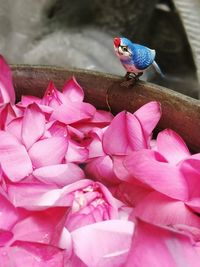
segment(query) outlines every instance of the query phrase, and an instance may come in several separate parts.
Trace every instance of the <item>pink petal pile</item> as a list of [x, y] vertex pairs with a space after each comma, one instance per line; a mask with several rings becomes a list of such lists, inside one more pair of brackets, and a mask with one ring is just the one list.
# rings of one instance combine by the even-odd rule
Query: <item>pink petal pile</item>
[[156, 102], [147, 103], [134, 113], [123, 111], [114, 117], [111, 113], [96, 109], [93, 105], [84, 102], [84, 91], [74, 78], [68, 80], [60, 92], [51, 81], [42, 99], [32, 96], [22, 96], [20, 102], [16, 103], [10, 68], [1, 56], [0, 61], [0, 267], [7, 267], [145, 267], [149, 266], [158, 267], [200, 267], [200, 154], [191, 154], [181, 137], [169, 128], [161, 132], [154, 141], [152, 133], [161, 116], [161, 105]]

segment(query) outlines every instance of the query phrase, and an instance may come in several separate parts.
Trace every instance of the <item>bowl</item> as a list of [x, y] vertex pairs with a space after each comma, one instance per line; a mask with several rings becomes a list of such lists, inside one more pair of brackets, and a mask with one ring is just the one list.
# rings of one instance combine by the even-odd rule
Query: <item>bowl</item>
[[171, 128], [181, 135], [189, 147], [194, 152], [200, 152], [200, 101], [197, 100], [163, 87], [153, 84], [141, 81], [137, 82], [133, 85], [128, 86], [123, 84], [124, 78], [122, 77], [92, 71], [76, 69], [70, 69], [48, 66], [14, 65], [12, 65], [13, 78], [17, 99], [18, 101], [22, 95], [30, 95], [30, 94], [41, 97], [50, 81], [53, 81], [57, 87], [61, 89], [63, 86], [65, 81], [74, 75], [79, 83], [83, 88], [85, 93], [85, 101], [95, 105], [96, 108], [101, 109], [108, 110], [108, 102], [112, 112], [115, 114], [123, 110], [133, 112], [146, 103], [152, 101], [158, 101], [161, 103], [162, 111], [162, 117], [156, 129], [156, 132], [166, 128]]

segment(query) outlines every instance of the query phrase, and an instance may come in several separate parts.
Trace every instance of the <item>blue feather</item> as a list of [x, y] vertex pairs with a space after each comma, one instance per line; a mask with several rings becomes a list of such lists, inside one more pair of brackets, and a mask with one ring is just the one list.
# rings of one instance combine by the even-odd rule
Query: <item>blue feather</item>
[[131, 47], [133, 47], [133, 51], [132, 49], [133, 54], [132, 59], [136, 68], [140, 70], [144, 70], [150, 66], [153, 62], [155, 58], [155, 51], [148, 48], [144, 46], [136, 44], [135, 44]]

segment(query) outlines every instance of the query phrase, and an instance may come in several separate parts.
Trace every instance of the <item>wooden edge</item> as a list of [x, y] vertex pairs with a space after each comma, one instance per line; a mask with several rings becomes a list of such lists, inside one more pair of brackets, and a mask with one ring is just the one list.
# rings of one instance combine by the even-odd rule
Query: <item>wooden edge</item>
[[19, 100], [21, 95], [33, 94], [41, 97], [51, 79], [59, 89], [62, 89], [65, 81], [74, 75], [84, 90], [85, 94], [85, 101], [90, 102], [100, 109], [108, 109], [107, 98], [113, 114], [115, 114], [123, 110], [133, 112], [146, 103], [153, 101], [158, 101], [161, 103], [162, 113], [162, 117], [158, 125], [159, 130], [167, 128], [171, 128], [181, 135], [192, 150], [196, 151], [200, 151], [200, 101], [160, 86], [145, 82], [139, 81], [133, 86], [126, 87], [122, 85], [124, 79], [118, 76], [85, 70], [75, 69], [69, 69], [54, 67], [22, 65], [12, 65], [13, 79], [17, 97]]

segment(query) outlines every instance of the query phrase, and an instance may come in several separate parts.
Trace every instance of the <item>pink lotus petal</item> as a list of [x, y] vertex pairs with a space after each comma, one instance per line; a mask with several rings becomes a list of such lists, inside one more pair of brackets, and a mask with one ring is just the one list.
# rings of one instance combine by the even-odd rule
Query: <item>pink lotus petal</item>
[[62, 123], [58, 121], [52, 121], [47, 124], [46, 125], [49, 132], [50, 132], [51, 136], [55, 136], [66, 137], [68, 136], [68, 130], [65, 124]]
[[122, 111], [124, 112], [121, 112], [117, 115], [115, 117], [112, 121], [110, 125], [105, 132], [103, 138], [103, 146], [105, 153], [110, 154], [118, 155], [122, 155], [126, 154], [127, 149], [128, 145], [128, 137], [126, 121], [126, 112]]
[[128, 112], [127, 115], [127, 131], [129, 143], [130, 148], [128, 149], [131, 150], [139, 150], [145, 148], [149, 147], [148, 142], [150, 140], [146, 139], [146, 138], [143, 132], [143, 130], [142, 126], [140, 122], [135, 115]]
[[8, 195], [10, 200], [16, 208], [17, 207], [22, 207], [31, 210], [42, 210], [45, 208], [38, 205], [38, 201], [44, 194], [53, 189], [58, 188], [54, 186], [56, 185], [50, 184], [39, 184], [27, 183], [29, 184], [23, 183], [14, 184], [9, 184], [8, 187]]
[[[184, 176], [186, 180], [188, 186], [189, 196], [189, 200], [194, 202], [196, 198], [199, 199], [200, 197], [200, 190], [199, 186], [200, 180], [200, 160], [191, 157], [187, 159], [182, 161], [179, 166], [181, 172]], [[200, 208], [196, 207], [197, 208], [198, 208], [200, 212]]]
[[138, 203], [135, 209], [135, 215], [144, 221], [148, 222], [152, 224], [169, 226], [172, 227], [178, 225], [183, 225], [195, 227], [200, 229], [200, 218], [196, 215], [181, 201], [173, 200], [166, 196], [154, 191], [146, 196], [140, 203]]
[[0, 147], [3, 146], [1, 147], [6, 147], [7, 145], [11, 146], [12, 145], [18, 145], [20, 144], [19, 140], [16, 137], [11, 134], [6, 132], [7, 131], [0, 131], [0, 141], [1, 139]]
[[50, 118], [52, 120], [57, 120], [63, 123], [68, 124], [69, 124], [83, 120], [89, 119], [94, 115], [95, 111], [95, 109], [91, 104], [87, 103], [72, 102], [68, 101], [68, 103], [62, 104], [54, 110]]
[[170, 129], [166, 129], [158, 134], [157, 139], [157, 149], [168, 161], [169, 162], [175, 165], [182, 160], [190, 156], [190, 153], [184, 141], [183, 140], [177, 133]]
[[91, 159], [92, 158], [101, 157], [99, 156], [104, 156], [105, 154], [104, 149], [103, 151], [102, 141], [103, 131], [100, 130], [102, 129], [97, 129], [97, 130], [90, 133], [90, 138], [92, 139], [90, 143], [87, 147], [87, 148], [89, 152], [89, 156], [87, 156]]
[[23, 118], [21, 117], [17, 117], [19, 118], [14, 119], [7, 125], [6, 130], [6, 131], [10, 133], [17, 138], [20, 143], [21, 143], [21, 139], [22, 127], [22, 122]]
[[0, 111], [0, 129], [5, 130], [7, 126], [12, 120], [16, 118], [17, 115], [16, 114], [13, 107], [10, 103], [6, 104], [5, 104]]
[[38, 97], [34, 96], [26, 96], [22, 95], [21, 97], [21, 101], [17, 103], [17, 106], [22, 107], [26, 107], [30, 105], [31, 104], [35, 103], [39, 104], [41, 101], [42, 100]]
[[21, 220], [13, 227], [12, 232], [14, 235], [14, 240], [19, 240], [23, 241], [36, 242], [57, 246], [59, 246], [58, 245], [60, 241], [60, 237], [64, 226], [66, 215], [66, 208], [52, 208], [47, 210], [39, 211], [33, 211], [25, 218]]
[[28, 106], [24, 114], [22, 124], [22, 140], [27, 149], [28, 149], [44, 134], [45, 126], [45, 116], [43, 112], [41, 112], [41, 111], [37, 105], [38, 104], [32, 104]]
[[30, 159], [26, 150], [24, 146], [19, 144], [16, 138], [10, 134], [2, 131], [0, 131], [0, 138], [1, 142], [0, 147], [0, 162], [3, 172], [8, 176], [10, 180], [14, 182], [19, 181], [32, 172], [32, 165]]
[[199, 198], [194, 198], [190, 200], [185, 202], [186, 205], [190, 207], [189, 208], [193, 210], [195, 212], [199, 214], [200, 212], [200, 198], [198, 197]]
[[188, 200], [188, 191], [187, 184], [184, 177], [178, 168], [167, 163], [165, 160], [158, 152], [149, 150], [140, 150], [131, 154], [125, 159], [124, 164], [127, 169], [130, 173], [130, 174], [143, 183], [164, 194], [176, 199], [183, 200]]
[[127, 205], [132, 207], [136, 207], [151, 191], [152, 193], [152, 189], [148, 188], [147, 188], [143, 185], [140, 184], [136, 182], [132, 183], [133, 184], [123, 182], [120, 184], [118, 184], [110, 188], [109, 189], [114, 197], [118, 199]]
[[50, 165], [54, 165], [62, 163], [63, 160], [68, 146], [68, 141], [66, 138], [62, 137], [54, 137], [50, 138], [38, 141], [35, 143], [33, 145], [29, 150], [28, 152], [32, 162], [34, 168], [37, 168]]
[[152, 132], [160, 119], [161, 115], [161, 106], [159, 102], [153, 101], [144, 105], [134, 113], [134, 114], [142, 125], [143, 132], [145, 136], [145, 139], [149, 141], [150, 138], [152, 134]]
[[2, 247], [6, 245], [6, 243], [8, 243], [13, 237], [13, 233], [9, 231], [0, 230], [0, 247]]
[[69, 144], [67, 152], [65, 157], [66, 161], [66, 162], [83, 163], [88, 159], [88, 149], [82, 146], [80, 146], [76, 143], [72, 141], [69, 141]]
[[5, 267], [21, 267], [25, 266], [30, 267], [64, 267], [65, 256], [65, 252], [62, 250], [53, 246], [51, 246], [43, 244], [31, 242], [17, 241], [11, 246], [13, 247], [1, 248], [0, 251], [0, 266]]
[[15, 93], [12, 82], [12, 76], [10, 68], [3, 57], [0, 54], [0, 87], [1, 103], [10, 103], [14, 104], [15, 100]]
[[145, 267], [149, 266], [158, 267], [181, 267], [185, 266], [192, 267], [198, 267], [200, 259], [200, 252], [199, 248], [191, 243], [190, 239], [186, 236], [164, 229], [139, 221], [136, 226], [135, 233], [133, 237], [132, 247], [129, 255], [127, 263], [122, 266], [129, 267]]
[[68, 184], [72, 183], [84, 178], [85, 175], [84, 174], [83, 170], [75, 164], [71, 163], [67, 163], [69, 164], [61, 164], [48, 166], [39, 168], [34, 170], [33, 173], [34, 176], [41, 181], [45, 183], [54, 183], [59, 186], [64, 186]]
[[107, 154], [118, 155], [126, 155], [129, 150], [138, 150], [147, 147], [146, 142], [144, 138], [141, 126], [138, 120], [133, 114], [123, 111], [118, 114], [112, 121], [110, 125], [105, 132], [103, 138], [103, 146], [104, 150]]
[[132, 182], [134, 177], [131, 175], [125, 167], [124, 165], [124, 161], [126, 157], [127, 156], [112, 156], [113, 166], [113, 170], [116, 176], [119, 179], [126, 182]]
[[81, 86], [79, 85], [74, 76], [66, 82], [62, 90], [63, 94], [67, 100], [69, 100], [73, 102], [83, 102], [84, 96], [84, 92]]
[[0, 229], [9, 230], [10, 230], [17, 221], [19, 216], [17, 211], [13, 205], [1, 194], [0, 195]]
[[65, 267], [88, 267], [88, 265], [84, 264], [74, 253], [71, 258], [67, 261], [67, 266]]
[[111, 184], [115, 184], [120, 182], [120, 181], [115, 174], [113, 170], [113, 163], [112, 159], [108, 156], [103, 156], [101, 157], [92, 159], [90, 162], [88, 162], [84, 170], [85, 170], [86, 176], [92, 179], [95, 179], [101, 182]]
[[133, 222], [126, 221], [114, 220], [110, 220], [89, 225], [78, 229], [72, 232], [72, 238], [74, 246], [74, 252], [87, 266], [98, 267], [119, 267], [124, 266], [131, 244], [131, 239], [133, 234], [134, 226]]
[[98, 124], [100, 127], [100, 124], [103, 124], [105, 126], [109, 124], [110, 124], [110, 123], [113, 119], [114, 117], [112, 113], [107, 111], [101, 110], [96, 110], [96, 111], [93, 118], [92, 118], [90, 122]]
[[41, 101], [41, 104], [47, 106], [49, 106], [53, 108], [57, 108], [61, 103], [62, 105], [62, 103], [59, 97], [60, 92], [57, 90], [53, 82], [50, 82], [45, 92], [44, 96]]
[[73, 127], [69, 125], [67, 125], [67, 128], [70, 136], [72, 140], [78, 141], [82, 141], [80, 140], [84, 139], [85, 136], [83, 132], [79, 131], [78, 129]]

